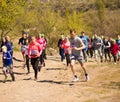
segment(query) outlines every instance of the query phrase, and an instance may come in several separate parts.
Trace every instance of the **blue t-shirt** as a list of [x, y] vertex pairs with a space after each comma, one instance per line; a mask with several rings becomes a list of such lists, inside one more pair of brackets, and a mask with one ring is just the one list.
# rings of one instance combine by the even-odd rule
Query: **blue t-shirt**
[[116, 42], [120, 48], [120, 39], [117, 39]]
[[85, 46], [85, 49], [83, 50], [87, 50], [88, 48], [89, 40], [88, 36], [80, 36], [80, 37], [82, 40]]
[[4, 67], [8, 66], [12, 64], [12, 58], [11, 53], [10, 55], [11, 50], [4, 53], [3, 51], [3, 65]]

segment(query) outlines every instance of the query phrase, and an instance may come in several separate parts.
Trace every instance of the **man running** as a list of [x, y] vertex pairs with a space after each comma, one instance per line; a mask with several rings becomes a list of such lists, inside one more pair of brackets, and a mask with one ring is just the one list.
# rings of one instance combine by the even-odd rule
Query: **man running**
[[70, 33], [71, 39], [70, 37], [71, 49], [71, 69], [73, 73], [74, 77], [73, 81], [75, 82], [79, 80], [76, 73], [75, 66], [75, 60], [79, 60], [77, 61], [79, 62], [81, 66], [84, 71], [86, 79], [86, 81], [89, 80], [89, 77], [87, 73], [85, 68], [83, 55], [82, 51], [85, 47], [84, 43], [82, 41], [79, 37], [76, 36], [76, 30], [74, 29], [70, 29]]

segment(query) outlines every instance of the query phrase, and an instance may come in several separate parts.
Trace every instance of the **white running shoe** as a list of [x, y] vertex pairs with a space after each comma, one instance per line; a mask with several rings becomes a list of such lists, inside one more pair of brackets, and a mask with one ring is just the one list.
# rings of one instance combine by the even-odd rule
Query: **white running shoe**
[[75, 77], [74, 76], [73, 82], [77, 82], [79, 79]]

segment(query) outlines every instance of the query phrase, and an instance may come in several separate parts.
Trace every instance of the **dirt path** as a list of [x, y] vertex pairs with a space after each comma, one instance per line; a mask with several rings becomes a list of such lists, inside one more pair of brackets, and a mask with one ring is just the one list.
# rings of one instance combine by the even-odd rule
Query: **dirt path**
[[[38, 80], [34, 82], [33, 71], [31, 67], [31, 71], [30, 75], [26, 75], [27, 70], [23, 68], [23, 62], [21, 62], [22, 58], [21, 53], [15, 51], [14, 55], [16, 59], [15, 61], [14, 59], [14, 69], [16, 80], [15, 82], [11, 82], [9, 81], [5, 83], [1, 82], [4, 78], [3, 74], [2, 73], [2, 68], [0, 68], [0, 102], [119, 102], [120, 98], [120, 64], [115, 65], [111, 63], [103, 63], [105, 64], [97, 63], [93, 62], [90, 58], [88, 63], [86, 63], [86, 64], [88, 72], [90, 75], [90, 81], [88, 82], [83, 81], [85, 80], [83, 72], [78, 64], [76, 64], [76, 67], [77, 71], [80, 81], [75, 83], [71, 82], [73, 78], [73, 76], [71, 70], [69, 69], [66, 71], [64, 70], [65, 66], [62, 62], [61, 64], [59, 57], [49, 56], [48, 55], [48, 60], [46, 60], [46, 67], [42, 69], [38, 76]], [[10, 76], [9, 79], [11, 79]]]

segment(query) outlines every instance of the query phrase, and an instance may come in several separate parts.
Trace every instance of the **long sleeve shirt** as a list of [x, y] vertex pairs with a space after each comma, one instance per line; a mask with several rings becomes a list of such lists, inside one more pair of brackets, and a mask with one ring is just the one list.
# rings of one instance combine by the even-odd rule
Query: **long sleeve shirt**
[[120, 52], [120, 49], [118, 45], [116, 44], [112, 44], [110, 48], [111, 53], [112, 55], [116, 55], [118, 52], [119, 50]]
[[41, 44], [36, 43], [38, 42], [33, 43], [31, 42], [28, 46], [28, 55], [30, 58], [34, 58], [39, 57], [42, 51], [42, 49], [40, 45]]
[[3, 66], [6, 66], [4, 67], [11, 65], [12, 63], [12, 58], [11, 54], [10, 54], [12, 50], [5, 52], [3, 52]]

